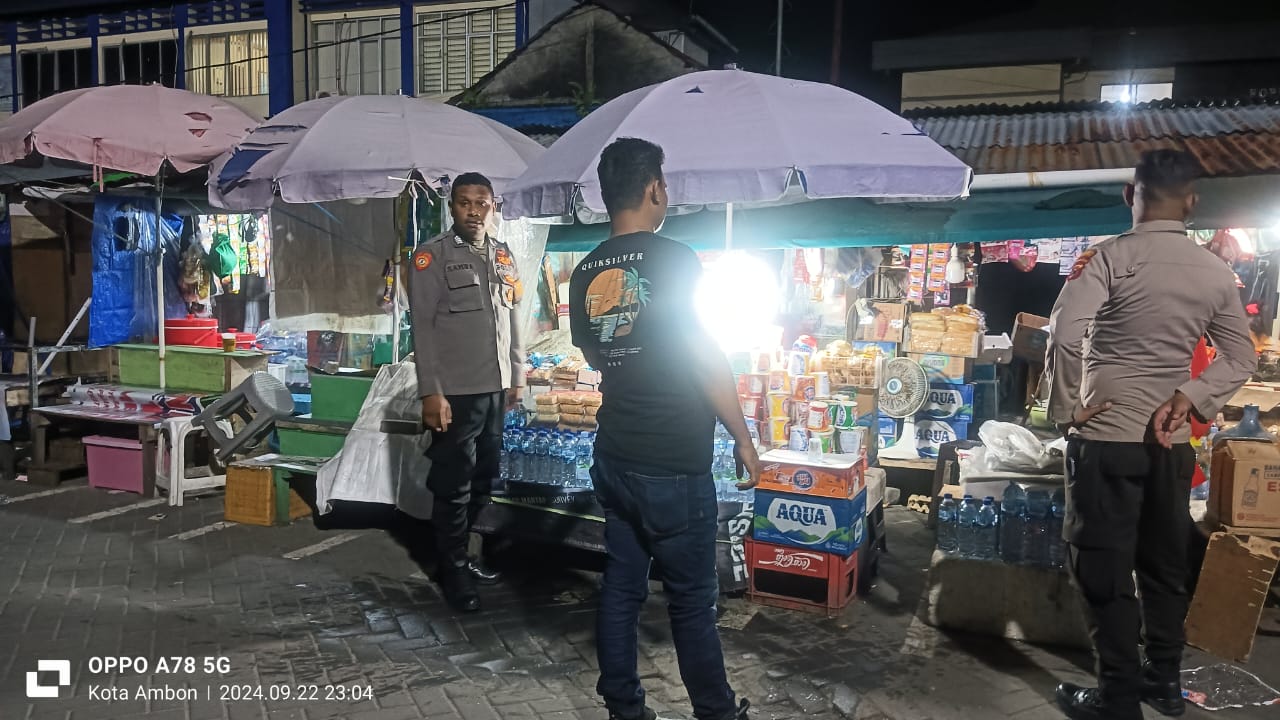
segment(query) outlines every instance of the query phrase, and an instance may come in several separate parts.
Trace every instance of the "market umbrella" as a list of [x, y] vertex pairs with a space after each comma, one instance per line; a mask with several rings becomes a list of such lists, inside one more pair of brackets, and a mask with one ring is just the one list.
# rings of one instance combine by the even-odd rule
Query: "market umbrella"
[[859, 95], [834, 86], [734, 70], [713, 70], [689, 74], [630, 92], [602, 106], [573, 127], [503, 193], [505, 217], [574, 217], [586, 221], [602, 221], [605, 211], [595, 171], [601, 151], [618, 137], [636, 137], [655, 142], [665, 149], [664, 173], [671, 203], [678, 211], [711, 205], [764, 204], [828, 198], [951, 199], [967, 196], [972, 170], [904, 119]]
[[163, 284], [163, 244], [159, 241], [165, 164], [181, 174], [205, 165], [234, 145], [259, 121], [226, 100], [156, 85], [116, 85], [66, 91], [34, 103], [0, 123], [0, 165], [40, 160], [41, 156], [90, 166], [97, 181], [105, 168], [155, 177], [158, 191], [156, 212], [157, 260], [157, 325], [159, 352], [159, 377], [162, 390], [166, 383]]
[[[391, 96], [364, 95], [321, 98], [292, 106], [254, 130], [231, 152], [216, 160], [211, 167], [208, 189], [211, 204], [232, 209], [255, 210], [271, 206], [277, 194], [287, 203], [309, 203], [348, 199], [395, 198], [416, 175], [431, 184], [471, 171], [483, 173], [493, 182], [497, 194], [545, 149], [524, 135], [487, 118], [443, 103], [397, 95]], [[400, 248], [393, 258], [393, 283], [399, 283]], [[399, 319], [399, 292], [392, 287], [393, 317]], [[393, 355], [399, 357], [399, 331], [393, 331]]]
[[441, 103], [404, 96], [363, 95], [321, 98], [295, 105], [262, 124], [211, 166], [208, 197], [213, 204], [231, 209], [258, 210], [269, 207], [277, 195], [287, 203], [306, 203], [348, 199], [391, 198], [400, 195], [415, 172], [429, 183], [470, 171], [482, 172], [494, 182], [496, 191], [526, 170], [527, 164], [543, 153], [544, 147], [518, 132], [482, 116]]

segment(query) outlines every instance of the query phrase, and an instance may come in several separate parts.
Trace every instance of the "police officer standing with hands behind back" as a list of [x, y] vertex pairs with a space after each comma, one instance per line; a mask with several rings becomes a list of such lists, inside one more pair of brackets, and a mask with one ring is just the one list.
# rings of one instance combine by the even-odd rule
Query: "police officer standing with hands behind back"
[[[1195, 464], [1187, 418], [1212, 419], [1255, 369], [1257, 359], [1231, 269], [1187, 236], [1185, 222], [1197, 200], [1193, 185], [1202, 170], [1194, 157], [1178, 150], [1145, 152], [1123, 194], [1133, 213], [1133, 230], [1099, 243], [1078, 258], [1052, 313], [1047, 365], [1052, 376], [1049, 416], [1068, 437], [1066, 538], [1072, 575], [1086, 602], [1086, 618], [1097, 655], [1098, 689], [1060, 684], [1056, 701], [1072, 719], [1142, 720], [1141, 701], [1170, 717], [1185, 712], [1179, 679], [1188, 597], [1189, 490]], [[1194, 347], [1206, 333], [1217, 349], [1217, 359], [1195, 380], [1189, 374]], [[1140, 635], [1145, 649], [1145, 664], [1139, 656]], [[1141, 599], [1134, 593], [1135, 570]]]
[[449, 603], [457, 610], [474, 613], [480, 606], [476, 583], [496, 583], [498, 576], [467, 555], [468, 535], [480, 509], [489, 499], [493, 480], [498, 474], [505, 413], [519, 401], [524, 384], [522, 347], [519, 340], [517, 310], [524, 290], [510, 248], [488, 234], [495, 213], [495, 199], [490, 181], [476, 172], [458, 176], [451, 187], [450, 208], [454, 221], [453, 229], [424, 243], [412, 256], [414, 270], [409, 288], [414, 334], [415, 357], [424, 428], [433, 434], [427, 454], [432, 463], [426, 483], [433, 495], [432, 519], [437, 539], [437, 578]]

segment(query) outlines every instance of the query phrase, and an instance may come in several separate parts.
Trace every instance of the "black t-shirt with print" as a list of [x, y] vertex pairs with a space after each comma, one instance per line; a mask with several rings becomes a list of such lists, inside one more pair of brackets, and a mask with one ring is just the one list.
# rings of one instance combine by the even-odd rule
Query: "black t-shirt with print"
[[611, 238], [592, 251], [573, 271], [570, 286], [570, 315], [573, 341], [602, 373], [603, 404], [598, 414], [597, 450], [614, 459], [679, 474], [706, 474], [711, 469], [715, 415], [691, 369], [691, 351], [699, 343], [712, 342], [699, 323], [694, 297], [702, 268], [696, 255], [689, 247], [652, 233], [637, 233]]

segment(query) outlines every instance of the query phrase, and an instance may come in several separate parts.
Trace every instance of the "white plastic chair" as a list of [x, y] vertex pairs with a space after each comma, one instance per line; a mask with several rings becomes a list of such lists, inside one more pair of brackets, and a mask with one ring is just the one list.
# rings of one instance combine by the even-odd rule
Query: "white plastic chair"
[[[156, 487], [168, 489], [169, 506], [182, 506], [185, 493], [200, 490], [225, 486], [226, 476], [213, 474], [197, 476], [190, 475], [186, 460], [186, 441], [191, 434], [205, 432], [202, 426], [194, 424], [192, 416], [176, 416], [161, 421], [157, 444], [156, 469]], [[230, 422], [219, 421], [225, 431], [231, 433]]]

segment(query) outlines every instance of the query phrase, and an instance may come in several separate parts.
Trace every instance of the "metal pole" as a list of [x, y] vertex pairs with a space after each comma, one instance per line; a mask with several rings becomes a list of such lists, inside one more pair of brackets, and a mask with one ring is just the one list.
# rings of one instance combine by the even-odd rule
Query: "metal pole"
[[[87, 312], [91, 303], [92, 297], [86, 299], [82, 306], [76, 315], [57, 342], [54, 348], [61, 348]], [[39, 369], [39, 374], [43, 375], [58, 353], [55, 351], [51, 352]]]
[[783, 39], [783, 26], [784, 6], [785, 0], [778, 0], [777, 7], [777, 28], [776, 39], [775, 62], [775, 75], [782, 76], [781, 70]]
[[29, 322], [28, 345], [28, 376], [30, 398], [29, 399], [29, 407], [33, 409], [38, 406], [38, 399], [39, 375], [37, 371], [38, 358], [36, 348], [36, 331], [37, 317], [31, 317]]
[[831, 84], [838, 86], [840, 82], [842, 55], [842, 46], [844, 6], [844, 0], [834, 0], [833, 43], [831, 66]]
[[733, 215], [734, 209], [733, 203], [726, 203], [726, 210], [725, 246], [726, 253], [732, 249], [733, 241], [734, 219]]
[[163, 175], [157, 175], [157, 182], [156, 221], [155, 226], [156, 258], [156, 281], [158, 345], [158, 369], [160, 390], [164, 390], [166, 386], [166, 346], [165, 319], [164, 280], [164, 247], [161, 230], [162, 222], [163, 188]]

